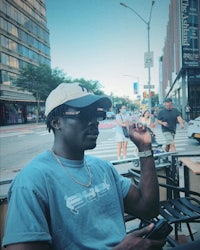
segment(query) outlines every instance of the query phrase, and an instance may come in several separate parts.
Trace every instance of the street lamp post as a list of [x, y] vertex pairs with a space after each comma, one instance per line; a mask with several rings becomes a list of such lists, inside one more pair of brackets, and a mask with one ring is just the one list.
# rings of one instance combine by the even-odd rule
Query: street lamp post
[[151, 91], [151, 69], [153, 62], [152, 53], [151, 55], [150, 46], [150, 27], [152, 11], [153, 5], [155, 4], [155, 0], [152, 0], [151, 9], [150, 8], [150, 13], [148, 21], [147, 21], [136, 11], [134, 9], [123, 3], [120, 3], [120, 5], [129, 9], [133, 12], [147, 25], [148, 43], [148, 51], [145, 60], [145, 65], [147, 65], [148, 69], [148, 101], [149, 110], [151, 111], [151, 95], [150, 97]]

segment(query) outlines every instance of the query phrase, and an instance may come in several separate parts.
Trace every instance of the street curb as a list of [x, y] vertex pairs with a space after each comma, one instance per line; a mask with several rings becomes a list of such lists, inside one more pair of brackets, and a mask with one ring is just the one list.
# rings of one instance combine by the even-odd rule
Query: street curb
[[0, 127], [0, 133], [9, 132], [21, 130], [28, 129], [32, 129], [37, 128], [46, 127], [46, 124], [34, 124], [30, 123], [32, 124], [26, 124], [12, 125], [4, 126]]

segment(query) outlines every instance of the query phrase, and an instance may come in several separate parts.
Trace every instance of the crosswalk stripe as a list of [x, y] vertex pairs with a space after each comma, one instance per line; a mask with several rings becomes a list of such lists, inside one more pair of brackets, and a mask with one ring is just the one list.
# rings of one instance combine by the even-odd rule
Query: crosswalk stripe
[[[96, 148], [91, 150], [87, 150], [85, 153], [89, 155], [95, 156], [103, 159], [112, 160], [116, 160], [117, 158], [117, 144], [115, 138], [115, 134], [113, 129], [106, 129], [108, 130], [104, 130], [104, 136], [106, 133], [105, 139], [103, 140], [99, 137]], [[39, 136], [45, 136], [50, 135], [48, 131], [44, 129], [45, 130], [25, 130], [21, 131], [4, 133], [0, 134], [0, 138], [10, 137], [14, 136], [21, 137], [26, 136], [30, 134], [36, 134]], [[175, 136], [175, 145], [178, 152], [186, 150], [187, 146], [188, 143], [190, 139], [187, 136], [187, 131], [178, 130], [176, 135]], [[127, 151], [127, 157], [133, 157], [135, 156], [136, 148], [133, 143], [129, 140]], [[159, 129], [155, 131], [156, 137], [157, 142], [164, 145], [165, 144], [165, 140], [163, 136], [162, 131]]]
[[[98, 142], [97, 141], [97, 146], [95, 149], [86, 151], [86, 154], [88, 154], [102, 158], [104, 158], [108, 157], [114, 159], [116, 159], [117, 155], [117, 147], [115, 139], [115, 137], [111, 137], [113, 138], [109, 138], [105, 141], [98, 144]], [[178, 132], [175, 136], [175, 143], [177, 151], [181, 151], [185, 150], [185, 149], [188, 139], [186, 131], [181, 131], [181, 133]], [[134, 154], [135, 147], [133, 143], [131, 142], [129, 143], [128, 144], [127, 153], [127, 157], [132, 157]], [[159, 143], [164, 145], [165, 144], [165, 140], [161, 131], [160, 129], [160, 131], [156, 131], [156, 139], [158, 142]]]
[[[101, 158], [105, 158], [107, 156], [112, 157], [114, 160], [117, 156], [117, 152], [116, 149], [113, 149], [109, 151], [101, 151], [103, 152], [97, 151], [86, 151], [86, 155], [88, 155], [97, 156]], [[134, 150], [131, 151], [130, 148], [127, 152], [127, 156], [133, 156], [134, 154]]]
[[49, 132], [47, 131], [40, 131], [36, 133], [40, 135], [42, 136], [49, 135]]
[[24, 132], [20, 132], [10, 133], [0, 134], [0, 138], [3, 138], [15, 136], [20, 136], [32, 133], [34, 132], [30, 131], [29, 132], [25, 132], [24, 134]]
[[[96, 148], [92, 150], [88, 150], [85, 152], [88, 152], [92, 154], [101, 153], [105, 153], [109, 152], [107, 153], [115, 151], [116, 152], [117, 147], [116, 146], [114, 147], [107, 149], [109, 148], [102, 148], [96, 147]], [[133, 146], [127, 148], [130, 150], [134, 150], [136, 148]]]

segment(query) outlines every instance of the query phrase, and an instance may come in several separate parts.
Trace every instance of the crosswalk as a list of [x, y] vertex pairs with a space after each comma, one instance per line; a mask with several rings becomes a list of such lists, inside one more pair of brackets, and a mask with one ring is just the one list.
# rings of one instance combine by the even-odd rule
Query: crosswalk
[[[113, 134], [112, 138], [107, 138], [107, 140], [101, 141], [97, 143], [97, 147], [95, 149], [86, 151], [86, 154], [89, 154], [101, 158], [109, 160], [117, 160], [117, 145], [115, 139], [115, 135]], [[187, 150], [187, 143], [189, 139], [188, 139], [186, 130], [178, 130], [176, 135], [175, 138], [175, 143], [177, 152], [182, 152]], [[128, 143], [127, 158], [136, 156], [137, 152], [137, 150], [134, 144], [131, 141]], [[160, 129], [158, 129], [155, 131], [157, 143], [164, 145], [165, 141], [163, 137], [162, 133]]]
[[[115, 139], [115, 137], [107, 139], [107, 141], [103, 141], [99, 143], [95, 149], [86, 151], [86, 154], [92, 155], [101, 158], [109, 160], [116, 160], [117, 158], [117, 145]], [[129, 142], [131, 143], [128, 144], [127, 157], [134, 157], [134, 153], [136, 152], [136, 148], [133, 143]]]
[[[88, 154], [102, 158], [108, 160], [117, 160], [117, 144], [115, 140], [115, 128], [113, 124], [114, 123], [105, 123], [100, 129], [100, 133], [104, 133], [104, 139], [101, 139], [103, 138], [97, 140], [97, 146], [95, 149], [86, 151], [86, 154]], [[44, 126], [37, 129], [25, 129], [13, 130], [2, 133], [0, 133], [0, 138], [4, 138], [5, 139], [11, 137], [15, 137], [20, 138], [31, 135], [35, 136], [35, 135], [43, 137], [44, 136], [49, 136], [49, 132], [46, 130], [45, 126]], [[175, 142], [176, 148], [178, 152], [187, 152], [187, 148], [190, 144], [190, 142], [187, 136], [187, 131], [186, 129], [180, 130], [182, 129], [177, 129], [177, 133], [175, 137]], [[130, 141], [128, 144], [127, 157], [133, 157], [137, 155], [137, 150], [134, 144]], [[160, 127], [157, 127], [155, 133], [157, 142], [164, 145], [165, 141], [162, 134]], [[200, 144], [199, 146], [195, 146], [195, 147], [200, 149]], [[52, 139], [52, 135], [50, 135], [51, 137]]]
[[[175, 136], [175, 145], [178, 152], [180, 151], [184, 151], [186, 149], [187, 143], [189, 140], [187, 136], [187, 131], [185, 130], [177, 130], [177, 132]], [[165, 144], [165, 142], [164, 138], [160, 129], [158, 130], [156, 130], [156, 138], [159, 144]]]

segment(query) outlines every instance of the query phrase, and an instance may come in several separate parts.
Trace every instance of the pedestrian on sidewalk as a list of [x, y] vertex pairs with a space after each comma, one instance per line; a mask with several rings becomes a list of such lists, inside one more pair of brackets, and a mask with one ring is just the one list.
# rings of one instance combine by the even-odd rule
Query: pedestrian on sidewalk
[[92, 94], [85, 87], [78, 83], [63, 83], [53, 90], [47, 98], [45, 106], [46, 121], [48, 130], [53, 131], [54, 137], [52, 148], [37, 156], [25, 167], [19, 173], [11, 185], [8, 195], [8, 208], [3, 241], [3, 245], [9, 250], [62, 250], [67, 249], [72, 250], [93, 249], [118, 250], [139, 249], [148, 250], [155, 249], [160, 250], [167, 240], [152, 240], [144, 237], [153, 229], [153, 223], [140, 230], [135, 231], [127, 235], [124, 220], [124, 213], [130, 213], [139, 218], [150, 219], [158, 215], [159, 211], [159, 189], [154, 160], [151, 148], [151, 138], [145, 127], [132, 125], [129, 130], [130, 138], [138, 147], [141, 166], [141, 176], [139, 185], [135, 186], [129, 178], [121, 176], [110, 162], [85, 154], [85, 150], [96, 148], [96, 141], [99, 133], [98, 128], [99, 120], [105, 119], [106, 111], [112, 106], [109, 98]]
[[190, 106], [188, 102], [186, 106], [185, 105], [185, 110], [186, 122], [189, 122], [190, 120], [191, 107]]
[[123, 159], [126, 159], [127, 155], [127, 149], [129, 138], [125, 136], [125, 135], [123, 131], [123, 127], [127, 129], [128, 132], [129, 122], [129, 117], [127, 116], [126, 107], [126, 106], [121, 104], [119, 105], [118, 105], [116, 117], [116, 133], [117, 151], [117, 159], [120, 160], [121, 158], [121, 152], [123, 155]]
[[141, 123], [147, 126], [149, 132], [150, 132], [152, 139], [152, 144], [158, 144], [156, 140], [156, 136], [154, 132], [155, 128], [155, 122], [153, 122], [151, 117], [150, 112], [149, 110], [145, 110], [139, 120]]
[[164, 106], [165, 106], [158, 114], [158, 118], [157, 122], [162, 126], [162, 130], [165, 141], [166, 146], [165, 147], [165, 151], [167, 152], [171, 151], [175, 153], [176, 149], [174, 141], [176, 132], [177, 121], [180, 124], [181, 128], [184, 128], [184, 123], [182, 118], [179, 112], [176, 108], [172, 106], [172, 100], [171, 98], [167, 98], [166, 100], [165, 98]]

